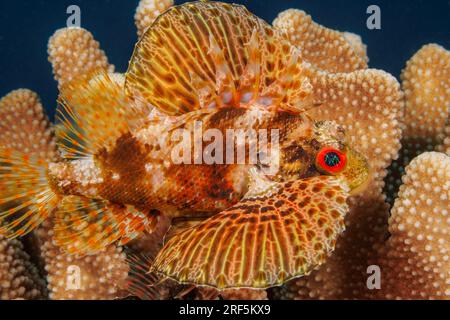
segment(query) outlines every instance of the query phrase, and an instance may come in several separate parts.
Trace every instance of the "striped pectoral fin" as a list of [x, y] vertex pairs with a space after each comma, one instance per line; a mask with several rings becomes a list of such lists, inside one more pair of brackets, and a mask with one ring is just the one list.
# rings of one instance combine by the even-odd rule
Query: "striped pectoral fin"
[[150, 231], [154, 229], [158, 219], [157, 215], [141, 212], [132, 206], [115, 204], [105, 200], [91, 199], [75, 196], [70, 196], [64, 198], [56, 213], [55, 220], [55, 236], [56, 244], [71, 254], [78, 254], [82, 255], [95, 253], [104, 249], [109, 245], [116, 242], [120, 245], [124, 245], [145, 231]]
[[297, 112], [301, 111], [312, 95], [312, 89], [308, 78], [304, 76], [301, 57], [298, 50], [294, 47], [268, 24], [239, 5], [208, 1], [188, 3], [173, 7], [160, 16], [146, 32], [137, 45], [126, 74], [125, 88], [128, 95], [156, 108], [163, 113], [171, 115], [180, 115], [201, 109], [212, 109], [224, 107], [248, 107], [258, 105]]
[[170, 239], [180, 233], [201, 223], [205, 220], [207, 219], [207, 217], [203, 217], [199, 216], [199, 217], [174, 218], [171, 223], [171, 225], [164, 237], [164, 243], [168, 241]]
[[307, 274], [323, 262], [334, 249], [337, 236], [344, 230], [344, 217], [348, 210], [346, 200], [348, 196], [347, 187], [334, 177], [322, 176], [279, 184], [276, 191], [268, 191], [266, 195], [251, 198], [247, 197], [235, 206], [214, 216], [195, 226], [173, 236], [157, 256], [151, 269], [179, 282], [211, 286], [219, 289], [247, 287], [252, 288], [265, 288], [282, 284], [290, 279]]

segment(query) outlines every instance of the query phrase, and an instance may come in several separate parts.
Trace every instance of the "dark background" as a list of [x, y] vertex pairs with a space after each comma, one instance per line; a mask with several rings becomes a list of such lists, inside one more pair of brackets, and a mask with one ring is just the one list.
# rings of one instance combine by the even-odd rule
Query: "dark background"
[[[72, 4], [80, 5], [82, 27], [90, 30], [106, 52], [111, 63], [116, 65], [116, 69], [121, 72], [125, 71], [135, 43], [137, 39], [133, 16], [139, 0], [0, 0], [0, 97], [15, 89], [28, 88], [38, 92], [50, 114], [54, 114], [57, 91], [50, 64], [47, 60], [47, 41], [56, 29], [64, 27], [67, 19], [66, 8]], [[232, 1], [246, 5], [249, 10], [271, 23], [280, 11], [290, 8], [298, 8], [304, 10], [312, 16], [314, 20], [330, 28], [357, 33], [362, 36], [364, 41], [368, 46], [371, 67], [385, 70], [398, 77], [406, 61], [424, 44], [435, 42], [450, 50], [450, 0], [444, 0], [256, 0], [250, 1], [237, 0]], [[367, 30], [366, 25], [367, 16], [366, 9], [371, 3], [381, 7], [382, 30]], [[179, 4], [186, 1], [175, 1]]]

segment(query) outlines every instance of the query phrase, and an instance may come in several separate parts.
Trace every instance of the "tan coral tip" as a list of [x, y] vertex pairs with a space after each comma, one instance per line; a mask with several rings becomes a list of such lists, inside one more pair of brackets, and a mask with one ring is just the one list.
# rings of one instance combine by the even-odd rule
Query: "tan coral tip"
[[44, 159], [53, 159], [56, 154], [56, 145], [54, 139], [53, 130], [37, 94], [27, 89], [20, 89], [11, 92], [0, 100], [0, 119], [3, 119], [0, 123], [0, 146], [13, 149], [28, 154], [34, 154]]
[[405, 102], [406, 100], [404, 122], [405, 130], [404, 134], [406, 138], [410, 138], [419, 137], [433, 139], [444, 131], [450, 112], [450, 52], [438, 45], [434, 44], [430, 44], [421, 48], [408, 62], [401, 76], [403, 89], [405, 93]]
[[138, 37], [140, 38], [144, 33], [149, 26], [155, 21], [157, 17], [163, 13], [172, 6], [174, 5], [174, 0], [141, 0], [137, 8], [135, 16], [135, 20], [136, 26], [138, 30]]
[[368, 64], [369, 60], [367, 53], [367, 45], [365, 44], [360, 36], [354, 33], [348, 32], [343, 32], [342, 34], [352, 47], [355, 52]]
[[74, 28], [64, 28], [56, 31], [49, 41], [48, 46], [48, 50], [49, 60], [52, 65], [55, 78], [58, 82], [60, 87], [74, 79], [80, 76], [91, 73], [97, 70], [105, 70], [110, 72], [114, 72], [114, 66], [110, 65], [104, 51], [100, 49], [100, 44], [94, 38], [90, 32], [82, 28], [72, 27]]

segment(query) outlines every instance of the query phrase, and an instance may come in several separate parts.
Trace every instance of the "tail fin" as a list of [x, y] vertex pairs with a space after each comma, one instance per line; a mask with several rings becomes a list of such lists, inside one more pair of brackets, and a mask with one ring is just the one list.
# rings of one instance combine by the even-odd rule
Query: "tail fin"
[[39, 225], [51, 212], [57, 206], [57, 196], [50, 188], [47, 178], [46, 171], [47, 163], [56, 157], [55, 143], [49, 121], [45, 115], [37, 95], [29, 90], [20, 89], [12, 92], [0, 100], [0, 160], [0, 234], [8, 238], [12, 238], [27, 234]]
[[50, 189], [46, 173], [46, 164], [45, 160], [35, 156], [29, 156], [17, 151], [10, 149], [0, 149], [0, 233], [8, 238], [12, 238], [24, 235], [28, 233], [34, 229], [45, 220], [57, 204], [57, 197], [54, 192]]

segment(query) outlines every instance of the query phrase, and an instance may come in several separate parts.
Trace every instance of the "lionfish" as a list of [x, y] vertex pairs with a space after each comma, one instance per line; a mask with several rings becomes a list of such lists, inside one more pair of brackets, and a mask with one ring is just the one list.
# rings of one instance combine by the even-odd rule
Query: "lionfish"
[[[312, 88], [307, 75], [308, 64], [304, 62], [298, 49], [292, 46], [268, 24], [238, 5], [215, 2], [194, 2], [171, 8], [157, 19], [137, 44], [124, 81], [115, 75], [100, 73], [76, 79], [61, 89], [57, 114], [56, 135], [60, 152], [58, 161], [49, 163], [35, 155], [28, 155], [21, 150], [0, 149], [0, 233], [10, 238], [26, 235], [46, 219], [54, 219], [55, 242], [69, 254], [93, 254], [113, 243], [124, 245], [144, 232], [153, 232], [162, 214], [172, 218], [173, 224], [164, 246], [148, 268], [153, 271], [182, 283], [225, 288], [265, 288], [282, 284], [292, 278], [307, 274], [323, 262], [334, 249], [337, 236], [343, 232], [348, 197], [362, 188], [369, 176], [367, 161], [346, 143], [344, 130], [333, 122], [315, 121], [306, 115], [308, 108], [318, 107], [312, 99]], [[265, 156], [279, 161], [276, 172], [269, 172], [263, 160], [250, 163], [248, 155], [259, 139], [247, 139], [244, 143], [244, 162], [208, 163], [197, 161], [195, 146], [209, 148], [205, 138], [192, 144], [173, 139], [177, 132], [193, 137], [197, 123], [225, 137], [229, 129], [245, 132], [265, 130], [278, 132], [276, 147], [274, 138], [267, 141], [271, 152]], [[193, 161], [177, 163], [172, 158], [177, 146], [182, 157]], [[210, 155], [225, 157], [226, 150], [215, 149]]]

